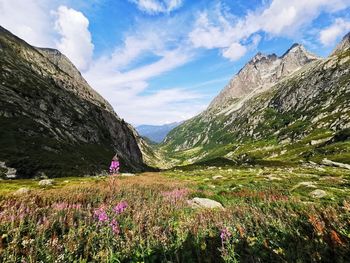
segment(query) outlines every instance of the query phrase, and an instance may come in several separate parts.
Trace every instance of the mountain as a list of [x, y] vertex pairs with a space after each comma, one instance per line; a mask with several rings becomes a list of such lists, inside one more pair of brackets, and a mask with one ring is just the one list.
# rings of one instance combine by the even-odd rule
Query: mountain
[[174, 128], [181, 124], [181, 122], [175, 122], [173, 123], [161, 125], [141, 125], [136, 127], [136, 129], [141, 136], [145, 137], [154, 142], [159, 143], [163, 141], [168, 133]]
[[92, 174], [107, 170], [111, 159], [115, 153], [119, 154], [123, 171], [142, 171], [147, 167], [144, 162], [142, 153], [138, 144], [141, 140], [135, 130], [115, 113], [110, 104], [91, 88], [68, 58], [56, 50], [52, 49], [33, 47], [0, 26], [0, 160], [3, 166], [14, 168], [18, 177], [32, 177], [44, 174], [51, 177]]
[[185, 122], [170, 132], [160, 148], [173, 164], [186, 164], [205, 161], [221, 157], [237, 162], [253, 162], [270, 161], [293, 162], [309, 160], [320, 162], [324, 158], [350, 163], [350, 144], [349, 140], [350, 132], [350, 38], [349, 33], [328, 58], [320, 58], [310, 53], [301, 45], [295, 44], [282, 56], [258, 54], [246, 64], [212, 102], [206, 110], [197, 116]]

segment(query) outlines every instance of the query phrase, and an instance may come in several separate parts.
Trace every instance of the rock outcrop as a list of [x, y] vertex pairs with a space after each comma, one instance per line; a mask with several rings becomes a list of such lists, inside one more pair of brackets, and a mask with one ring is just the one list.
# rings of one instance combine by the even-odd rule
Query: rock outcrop
[[147, 167], [144, 163], [142, 153], [138, 144], [139, 139], [136, 131], [116, 114], [110, 104], [91, 88], [68, 58], [56, 50], [32, 47], [0, 26], [0, 161], [6, 162], [6, 165], [17, 169], [17, 175], [21, 177], [33, 177], [43, 172], [50, 177], [83, 175], [88, 174], [94, 174], [107, 169], [111, 158], [116, 152], [120, 157], [123, 171], [142, 171]]

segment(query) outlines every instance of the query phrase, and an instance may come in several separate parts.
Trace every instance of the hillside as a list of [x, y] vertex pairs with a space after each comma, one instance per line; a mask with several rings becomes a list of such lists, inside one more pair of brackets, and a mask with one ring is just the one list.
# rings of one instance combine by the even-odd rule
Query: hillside
[[276, 162], [291, 162], [308, 161], [321, 162], [325, 158], [335, 161], [350, 163], [350, 144], [349, 140], [350, 116], [350, 47], [348, 34], [329, 57], [322, 59], [311, 54], [300, 45], [295, 44], [282, 56], [257, 54], [229, 83], [204, 112], [182, 124], [170, 132], [160, 149], [165, 152], [170, 162], [175, 165], [206, 161], [220, 157], [225, 157], [237, 163]]
[[131, 126], [120, 119], [106, 100], [90, 87], [73, 64], [59, 51], [52, 49], [35, 48], [12, 34], [0, 26], [0, 150], [0, 160], [4, 171], [9, 167], [16, 169], [12, 175], [19, 177], [32, 177], [44, 174], [49, 177], [92, 174], [106, 170], [113, 155], [119, 153], [123, 171], [142, 171], [147, 167], [144, 163], [142, 154], [138, 144], [138, 136]]

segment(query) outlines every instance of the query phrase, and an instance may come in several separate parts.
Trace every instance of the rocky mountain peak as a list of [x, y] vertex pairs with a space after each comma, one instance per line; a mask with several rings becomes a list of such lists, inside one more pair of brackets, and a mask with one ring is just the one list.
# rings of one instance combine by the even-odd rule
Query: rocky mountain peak
[[341, 42], [339, 43], [331, 54], [331, 56], [333, 56], [337, 54], [341, 53], [349, 49], [350, 49], [350, 32], [346, 34], [343, 38]]
[[[260, 52], [255, 55], [234, 77], [230, 82], [212, 102], [208, 107], [209, 112], [215, 111], [216, 112], [226, 112], [236, 108], [242, 105], [242, 99], [247, 98], [251, 95], [264, 91], [272, 86], [285, 77], [299, 69], [306, 64], [319, 59], [319, 58], [306, 50], [302, 45], [295, 43], [280, 57], [275, 54], [271, 54], [267, 55]], [[232, 105], [232, 101], [237, 101], [238, 98], [240, 100], [236, 106]]]

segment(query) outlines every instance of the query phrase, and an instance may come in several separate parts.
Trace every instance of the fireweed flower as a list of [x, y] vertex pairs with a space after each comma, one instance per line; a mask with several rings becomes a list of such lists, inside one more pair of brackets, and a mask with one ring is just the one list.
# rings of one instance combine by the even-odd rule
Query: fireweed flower
[[111, 224], [109, 224], [114, 234], [118, 235], [120, 232], [120, 230], [118, 222], [114, 219], [109, 223]]
[[98, 221], [102, 223], [108, 221], [108, 216], [106, 212], [103, 208], [99, 208], [95, 210], [94, 213], [95, 217], [97, 217]]
[[220, 237], [222, 241], [223, 242], [227, 241], [232, 235], [232, 234], [227, 227], [226, 227], [222, 229], [220, 233]]
[[113, 208], [115, 209], [113, 209], [116, 214], [120, 214], [125, 211], [128, 206], [128, 203], [125, 201], [123, 201], [119, 203]]

